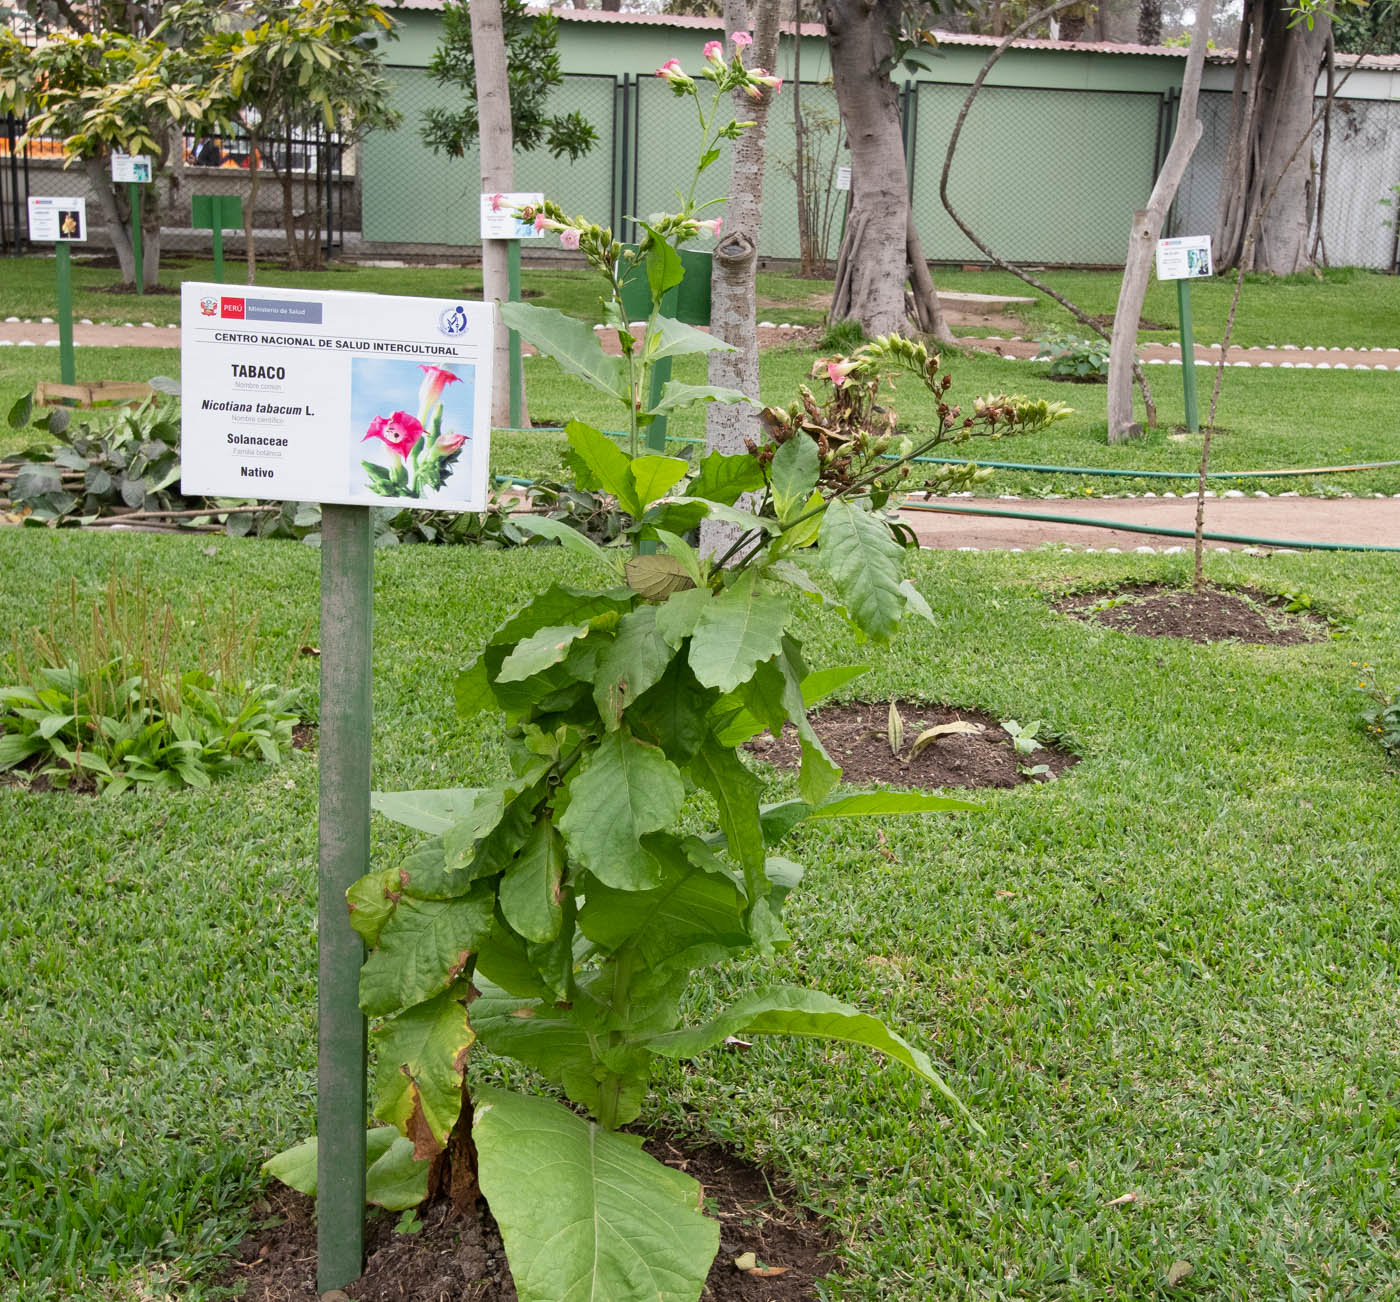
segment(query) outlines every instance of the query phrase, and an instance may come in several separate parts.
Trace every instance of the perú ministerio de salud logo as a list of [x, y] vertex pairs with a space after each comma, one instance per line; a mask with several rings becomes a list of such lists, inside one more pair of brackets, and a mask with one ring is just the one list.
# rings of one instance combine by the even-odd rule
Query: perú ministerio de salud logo
[[211, 317], [217, 315], [219, 303], [218, 298], [211, 296], [205, 296], [200, 299], [199, 304], [200, 311], [202, 316]]

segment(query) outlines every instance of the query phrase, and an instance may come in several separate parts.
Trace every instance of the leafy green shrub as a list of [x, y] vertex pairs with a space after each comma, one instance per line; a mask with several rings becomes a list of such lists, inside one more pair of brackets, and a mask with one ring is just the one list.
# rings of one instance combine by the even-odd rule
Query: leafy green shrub
[[[178, 410], [172, 397], [151, 397], [138, 406], [99, 411], [76, 421], [67, 409], [55, 409], [36, 425], [62, 445], [41, 461], [47, 449], [29, 449], [10, 489], [11, 502], [38, 525], [82, 525], [117, 511], [173, 511], [189, 505], [177, 490], [180, 471]], [[32, 394], [20, 399], [9, 413], [9, 425], [18, 430], [31, 422]], [[81, 473], [82, 483], [64, 482], [63, 471]]]
[[1038, 336], [1035, 341], [1041, 349], [1031, 360], [1050, 362], [1049, 373], [1052, 377], [1066, 378], [1083, 382], [1096, 382], [1106, 379], [1108, 374], [1110, 347], [1109, 341], [1101, 338], [1085, 338], [1069, 331], [1055, 330]]
[[22, 765], [62, 787], [85, 775], [106, 795], [118, 795], [137, 784], [159, 790], [209, 786], [212, 778], [253, 758], [276, 764], [291, 747], [300, 689], [254, 683], [250, 678], [256, 623], [243, 618], [234, 601], [218, 616], [200, 606], [204, 652], [200, 667], [182, 671], [175, 662], [177, 622], [168, 603], [153, 603], [136, 579], [112, 577], [102, 598], [83, 609], [73, 582], [65, 600], [51, 605], [48, 631], [33, 629], [27, 643], [16, 633], [11, 646], [15, 683], [0, 688], [0, 772]]
[[860, 322], [852, 318], [843, 318], [830, 322], [820, 342], [819, 348], [823, 351], [843, 354], [853, 352], [866, 340]]
[[[1385, 692], [1369, 677], [1363, 677], [1356, 689], [1367, 701], [1361, 712], [1361, 721], [1367, 732], [1372, 735], [1392, 757], [1400, 759], [1400, 688]], [[1369, 675], [1371, 668], [1369, 664], [1358, 665], [1364, 675]]]

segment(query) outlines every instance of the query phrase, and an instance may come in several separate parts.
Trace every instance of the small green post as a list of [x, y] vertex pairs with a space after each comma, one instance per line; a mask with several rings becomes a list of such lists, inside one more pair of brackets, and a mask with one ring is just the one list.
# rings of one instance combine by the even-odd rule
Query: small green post
[[72, 298], [71, 259], [69, 244], [59, 241], [55, 249], [57, 272], [57, 301], [61, 382], [68, 385], [75, 384]]
[[224, 284], [223, 247], [221, 224], [216, 224], [212, 230], [213, 246], [214, 278], [216, 283]]
[[365, 1179], [367, 1023], [359, 1008], [357, 991], [364, 946], [349, 922], [345, 890], [369, 870], [370, 773], [372, 706], [372, 528], [368, 506], [322, 505], [321, 674], [318, 917], [318, 1108], [317, 1280], [319, 1292], [342, 1288], [362, 1274]]
[[[508, 375], [510, 420], [512, 428], [521, 429], [523, 410], [523, 373], [521, 339], [518, 331], [508, 330]], [[520, 302], [521, 255], [519, 239], [510, 239], [508, 243], [508, 302]]]
[[1199, 432], [1199, 422], [1197, 408], [1195, 361], [1192, 325], [1190, 286], [1188, 279], [1183, 278], [1176, 280], [1180, 323], [1186, 428], [1193, 434]]
[[142, 184], [131, 181], [128, 185], [129, 206], [131, 217], [131, 236], [135, 278], [135, 287], [137, 295], [143, 295], [144, 291], [142, 233], [141, 223], [142, 219]]

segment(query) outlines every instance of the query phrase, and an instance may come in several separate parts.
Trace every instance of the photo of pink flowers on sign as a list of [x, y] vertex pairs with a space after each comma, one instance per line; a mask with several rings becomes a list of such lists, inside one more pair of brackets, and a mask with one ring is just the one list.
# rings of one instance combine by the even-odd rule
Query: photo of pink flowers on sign
[[384, 498], [413, 499], [427, 505], [448, 506], [470, 498], [472, 442], [466, 431], [472, 427], [476, 367], [456, 362], [441, 365], [358, 357], [351, 359], [351, 486]]

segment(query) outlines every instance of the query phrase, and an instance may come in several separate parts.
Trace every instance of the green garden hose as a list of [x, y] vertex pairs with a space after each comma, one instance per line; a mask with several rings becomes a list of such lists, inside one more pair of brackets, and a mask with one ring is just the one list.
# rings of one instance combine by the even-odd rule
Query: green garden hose
[[[1195, 538], [1194, 531], [1161, 526], [1145, 525], [1056, 514], [927, 502], [921, 503], [905, 502], [900, 509], [941, 513], [978, 515], [1072, 525], [1183, 538]], [[1202, 536], [1205, 540], [1300, 550], [1334, 550], [1400, 553], [1400, 546], [1271, 539], [1205, 531]]]

